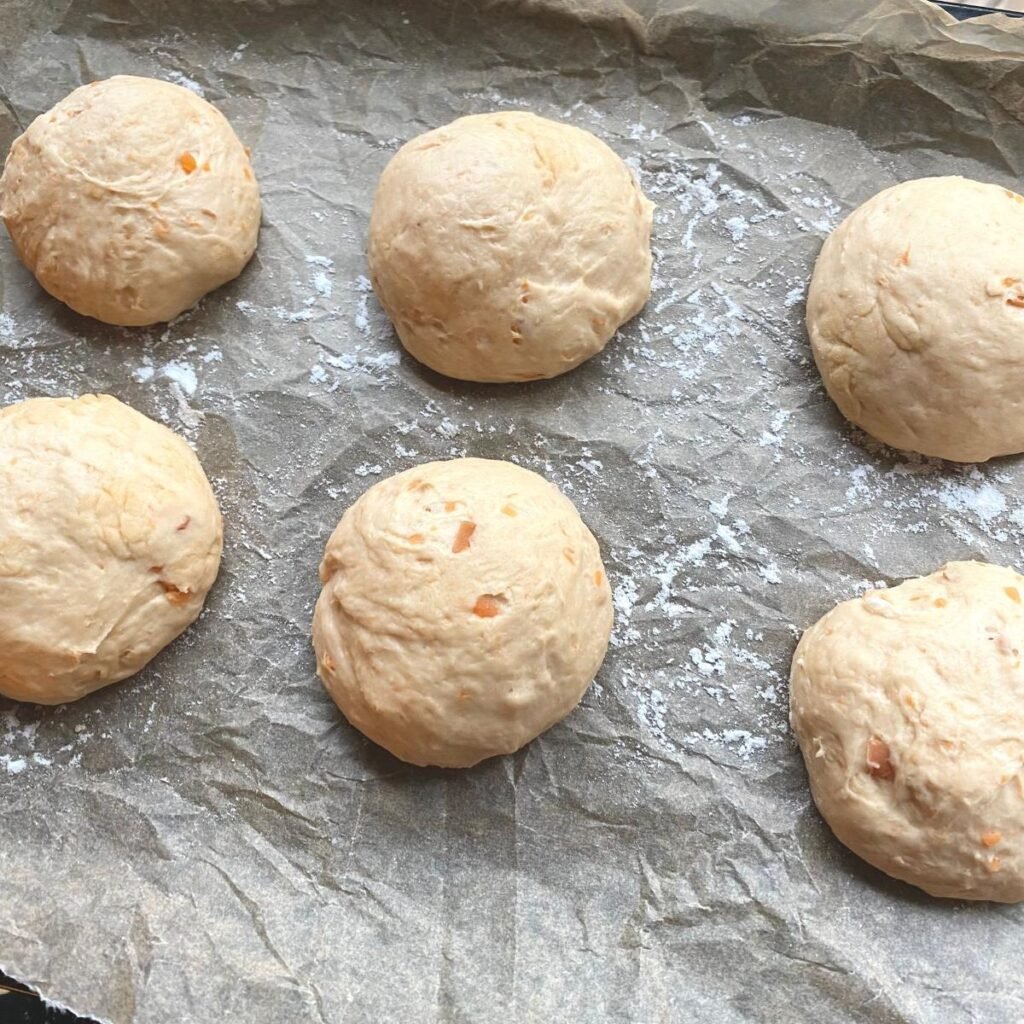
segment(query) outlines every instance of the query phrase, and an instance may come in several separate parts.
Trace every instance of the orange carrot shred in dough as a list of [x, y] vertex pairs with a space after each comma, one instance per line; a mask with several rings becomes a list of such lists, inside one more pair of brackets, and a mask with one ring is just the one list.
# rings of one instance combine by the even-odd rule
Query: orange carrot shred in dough
[[870, 773], [874, 778], [885, 779], [893, 778], [894, 770], [890, 760], [890, 751], [888, 745], [878, 737], [873, 737], [868, 741], [866, 762]]
[[183, 171], [187, 174], [191, 174], [197, 168], [197, 162], [192, 154], [186, 152], [181, 155], [179, 159], [179, 163]]
[[995, 830], [991, 830], [981, 835], [981, 843], [986, 847], [991, 847], [997, 845], [1002, 839], [1001, 833]]
[[492, 618], [500, 615], [500, 606], [499, 602], [493, 595], [487, 594], [483, 594], [478, 597], [474, 605], [473, 610], [474, 615], [483, 618]]
[[1021, 603], [1021, 596], [1019, 590], [1015, 587], [1004, 587], [1005, 592], [1010, 599], [1016, 603]]
[[504, 515], [508, 516], [513, 517], [517, 516], [517, 511], [515, 507], [511, 505], [504, 505], [501, 510]]
[[181, 605], [188, 602], [190, 595], [188, 591], [179, 588], [173, 584], [163, 580], [158, 580], [159, 584], [164, 591], [168, 601], [174, 605]]
[[469, 548], [471, 538], [476, 529], [476, 523], [465, 521], [460, 524], [452, 545], [452, 553], [459, 553]]

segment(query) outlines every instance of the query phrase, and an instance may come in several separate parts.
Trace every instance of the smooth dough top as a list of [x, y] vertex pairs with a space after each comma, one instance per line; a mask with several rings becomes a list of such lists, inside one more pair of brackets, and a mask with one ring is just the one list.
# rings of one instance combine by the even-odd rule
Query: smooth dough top
[[464, 767], [494, 755], [513, 752], [561, 719], [577, 704], [604, 659], [612, 624], [611, 594], [597, 544], [570, 501], [541, 476], [509, 463], [471, 458], [425, 464], [376, 484], [347, 510], [328, 543], [320, 571], [324, 587], [316, 607], [313, 632], [320, 678], [350, 722], [398, 757], [416, 764]]
[[111, 397], [87, 395], [77, 399], [35, 398], [0, 409], [0, 695], [49, 705], [72, 700], [135, 673], [197, 617], [218, 570], [222, 544], [222, 522], [214, 494], [194, 453], [178, 435]]
[[816, 361], [829, 394], [846, 417], [877, 438], [894, 447], [961, 462], [976, 462], [1024, 449], [1024, 198], [1004, 188], [954, 176], [909, 181], [881, 192], [854, 211], [828, 238], [817, 261], [807, 301], [807, 324]]
[[237, 276], [255, 251], [260, 219], [260, 197], [248, 155], [224, 116], [207, 102], [181, 86], [149, 78], [118, 76], [79, 88], [35, 120], [13, 144], [0, 181], [0, 210], [19, 256], [47, 291], [80, 313], [113, 324], [135, 326], [167, 321], [196, 304], [203, 295]]
[[1009, 569], [978, 562], [954, 562], [932, 574], [840, 604], [804, 633], [794, 656], [791, 680], [791, 718], [806, 762], [815, 803], [840, 840], [871, 864], [936, 896], [1015, 902], [1024, 898], [1024, 577]]
[[566, 372], [603, 349], [618, 327], [639, 312], [649, 295], [651, 267], [650, 232], [653, 209], [621, 158], [589, 132], [520, 111], [467, 116], [413, 139], [399, 150], [381, 175], [369, 224], [369, 262], [374, 289], [405, 347], [417, 359], [441, 373], [464, 380], [507, 382], [546, 378]]

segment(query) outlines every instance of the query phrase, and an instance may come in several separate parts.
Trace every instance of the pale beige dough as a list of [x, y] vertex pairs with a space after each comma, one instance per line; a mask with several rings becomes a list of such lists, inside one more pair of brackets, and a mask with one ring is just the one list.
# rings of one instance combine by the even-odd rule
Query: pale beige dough
[[858, 855], [890, 875], [916, 885], [935, 896], [1014, 902], [1024, 900], [1024, 579], [1010, 569], [978, 562], [953, 562], [933, 574], [842, 603], [805, 632], [797, 648], [791, 673], [791, 720], [804, 757], [815, 803], [839, 839]]
[[350, 723], [398, 757], [413, 764], [465, 767], [491, 756], [513, 752], [559, 721], [576, 706], [603, 661], [612, 625], [611, 595], [597, 543], [569, 500], [541, 476], [506, 462], [468, 458], [425, 464], [374, 485], [346, 511], [328, 543], [319, 573], [324, 586], [314, 614], [313, 638], [320, 678]]
[[135, 326], [167, 321], [195, 305], [205, 294], [239, 275], [255, 250], [262, 206], [248, 155], [226, 119], [212, 105], [181, 86], [149, 78], [118, 76], [79, 88], [35, 120], [13, 144], [0, 181], [0, 211], [21, 260], [49, 293], [80, 313], [111, 324]]
[[198, 616], [219, 568], [223, 525], [214, 494], [197, 459], [187, 444], [170, 430], [108, 396], [87, 395], [80, 398], [34, 398], [0, 409], [0, 695], [49, 705], [76, 699], [138, 671]]
[[939, 177], [910, 181], [882, 191], [853, 212], [827, 239], [815, 267], [807, 302], [807, 323], [814, 355], [829, 395], [847, 418], [890, 446], [957, 461], [973, 462], [1024, 451], [1024, 198], [1005, 188], [956, 177]]
[[621, 158], [589, 132], [520, 111], [467, 116], [413, 139], [399, 150], [381, 175], [371, 215], [368, 254], [373, 287], [406, 349], [421, 362], [450, 377], [474, 381], [507, 382], [547, 378], [566, 372], [602, 350], [621, 324], [638, 314], [649, 294], [651, 269], [650, 232], [653, 209]]

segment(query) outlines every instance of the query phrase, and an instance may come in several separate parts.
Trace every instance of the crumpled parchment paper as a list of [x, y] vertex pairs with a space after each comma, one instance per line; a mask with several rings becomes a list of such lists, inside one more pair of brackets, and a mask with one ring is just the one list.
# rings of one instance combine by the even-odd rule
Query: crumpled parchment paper
[[[184, 433], [195, 446], [222, 500], [228, 539], [222, 573], [201, 620], [138, 678], [54, 710], [0, 701], [0, 966], [55, 1000], [112, 1022], [580, 1022], [1011, 1021], [1024, 1015], [1019, 979], [1021, 910], [935, 901], [872, 870], [841, 848], [815, 813], [786, 719], [788, 665], [799, 630], [857, 591], [968, 556], [1021, 565], [1024, 530], [1021, 460], [958, 468], [883, 449], [847, 426], [823, 394], [801, 323], [806, 282], [822, 239], [855, 204], [900, 179], [957, 172], [1017, 188], [1024, 160], [1024, 38], [1019, 24], [993, 18], [961, 25], [918, 0], [588, 0], [247, 3], [203, 0], [8, 0], [0, 13], [0, 147], [80, 82], [117, 73], [149, 74], [186, 84], [220, 106], [252, 149], [266, 207], [258, 254], [243, 276], [170, 326], [130, 332], [79, 318], [46, 296], [0, 243], [0, 400], [105, 390]], [[572, 497], [601, 542], [616, 594], [615, 644], [580, 710], [520, 753], [461, 773], [409, 768], [372, 746], [345, 723], [318, 684], [308, 635], [322, 545], [345, 507], [373, 481], [421, 461], [465, 454], [512, 459], [551, 477]], [[599, 357], [560, 379], [523, 386], [473, 386], [441, 379], [404, 356], [369, 289], [362, 251], [375, 178], [400, 142], [464, 113], [522, 107], [594, 130], [629, 161], [656, 204], [656, 279], [648, 307]]]

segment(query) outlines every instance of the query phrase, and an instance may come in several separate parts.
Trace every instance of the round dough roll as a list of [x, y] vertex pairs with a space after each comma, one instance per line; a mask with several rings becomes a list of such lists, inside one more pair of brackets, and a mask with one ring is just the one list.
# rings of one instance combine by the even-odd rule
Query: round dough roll
[[261, 214], [259, 193], [247, 152], [222, 114], [188, 89], [156, 79], [118, 76], [79, 88], [34, 121], [12, 146], [0, 182], [0, 210], [20, 259], [49, 293], [80, 313], [111, 324], [135, 326], [167, 321], [195, 305], [205, 294], [239, 275], [255, 250]]
[[214, 494], [194, 453], [179, 436], [111, 397], [87, 395], [77, 399], [31, 399], [0, 410], [0, 695], [47, 705], [71, 701], [135, 673], [197, 618], [218, 571], [222, 545], [222, 522]]
[[815, 359], [829, 394], [846, 418], [893, 447], [961, 462], [976, 462], [1024, 450], [1024, 198], [1006, 189], [957, 177], [937, 177], [906, 182], [881, 192], [853, 212], [827, 239], [815, 267], [807, 302], [807, 323]]
[[611, 594], [597, 544], [570, 501], [541, 476], [506, 462], [474, 459], [427, 463], [376, 484], [346, 511], [328, 543], [320, 569], [323, 587], [314, 615], [313, 638], [321, 680], [350, 723], [402, 760], [421, 765], [467, 767], [491, 756], [513, 752], [563, 718], [576, 706], [603, 661], [612, 625]]
[[840, 604], [804, 633], [794, 656], [791, 679], [791, 720], [806, 763], [814, 802], [839, 839], [861, 857], [888, 874], [918, 886], [935, 896], [1006, 902], [1024, 901], [1024, 579], [1011, 569], [976, 562], [954, 562], [932, 574]]
[[408, 352], [432, 369], [458, 379], [486, 382], [510, 382], [552, 377], [568, 371], [603, 349], [620, 325], [638, 313], [649, 295], [651, 270], [650, 235], [653, 205], [644, 197], [626, 165], [608, 146], [586, 131], [519, 111], [467, 116], [411, 140], [398, 151], [381, 175], [370, 220], [368, 256], [374, 290]]

